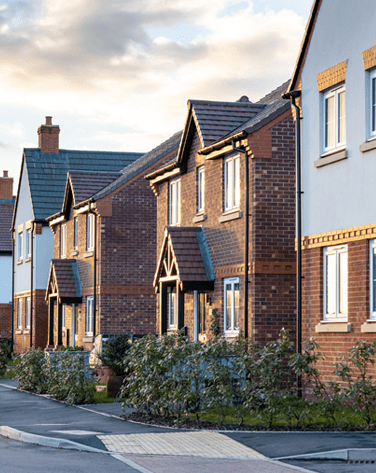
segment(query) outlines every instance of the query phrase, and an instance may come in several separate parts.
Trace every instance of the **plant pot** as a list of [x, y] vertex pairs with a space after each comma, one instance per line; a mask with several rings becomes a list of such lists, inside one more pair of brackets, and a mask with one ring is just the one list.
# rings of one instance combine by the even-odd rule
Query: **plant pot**
[[112, 369], [106, 366], [101, 366], [98, 370], [98, 383], [107, 383], [109, 377], [113, 375]]
[[108, 378], [106, 385], [107, 387], [107, 395], [110, 397], [116, 397], [120, 390], [122, 386], [124, 379], [124, 375], [116, 376], [113, 375]]

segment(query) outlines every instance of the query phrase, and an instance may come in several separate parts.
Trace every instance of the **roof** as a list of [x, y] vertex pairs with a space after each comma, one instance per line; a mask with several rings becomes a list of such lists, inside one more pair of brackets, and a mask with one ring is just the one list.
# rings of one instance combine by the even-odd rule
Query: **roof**
[[314, 0], [311, 10], [310, 16], [307, 23], [303, 38], [301, 45], [300, 50], [292, 77], [290, 83], [286, 92], [288, 93], [299, 87], [298, 80], [300, 73], [301, 69], [303, 66], [306, 54], [310, 41], [311, 37], [322, 2], [322, 0]]
[[290, 79], [284, 82], [284, 83], [268, 94], [260, 99], [257, 103], [270, 104], [278, 100], [280, 100], [282, 95], [286, 92], [290, 82]]
[[[41, 153], [40, 148], [28, 148], [24, 150], [23, 163], [25, 165], [29, 183], [34, 219], [39, 220], [43, 220], [52, 215], [60, 211], [64, 195], [68, 170], [89, 171], [94, 169], [97, 171], [118, 172], [126, 166], [130, 164], [144, 153], [114, 152], [82, 151], [72, 150], [60, 150], [59, 153]], [[15, 209], [17, 208], [18, 196], [17, 197]]]
[[[82, 298], [82, 290], [77, 260], [73, 259], [52, 259], [51, 261], [50, 272], [46, 294], [46, 300], [51, 292], [52, 293], [57, 293], [59, 298], [64, 302], [64, 300], [78, 300]], [[51, 287], [55, 287], [53, 292], [52, 291]]]
[[191, 109], [203, 147], [217, 141], [235, 129], [258, 113], [266, 106], [260, 103], [256, 104], [249, 102], [220, 102], [196, 100], [189, 101]]
[[[164, 240], [154, 279], [154, 286], [158, 287], [160, 278], [168, 276], [165, 272], [168, 264], [163, 264], [165, 260], [173, 261], [175, 268], [172, 268], [173, 274], [176, 274], [180, 283], [188, 283], [191, 289], [195, 287], [195, 283], [200, 284], [214, 281], [215, 277], [214, 268], [205, 234], [204, 228], [200, 227], [166, 227]], [[171, 252], [172, 257], [168, 258], [168, 252]]]
[[[95, 201], [109, 194], [128, 181], [160, 160], [174, 150], [178, 150], [179, 145], [183, 131], [179, 131], [158, 146], [147, 153], [140, 157], [131, 164], [122, 170], [122, 175], [118, 178], [95, 194], [94, 199]], [[171, 161], [170, 157], [167, 161]], [[176, 157], [172, 160], [175, 161]]]
[[10, 199], [0, 199], [0, 253], [12, 253], [12, 236], [10, 232], [12, 225], [12, 218], [15, 200], [15, 198]]

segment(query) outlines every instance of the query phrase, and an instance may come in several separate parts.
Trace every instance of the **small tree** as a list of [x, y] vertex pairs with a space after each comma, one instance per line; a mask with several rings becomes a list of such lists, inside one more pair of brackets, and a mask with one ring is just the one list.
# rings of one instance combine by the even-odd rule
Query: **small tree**
[[131, 347], [131, 343], [129, 341], [129, 335], [115, 335], [111, 337], [106, 343], [101, 354], [97, 356], [102, 362], [103, 364], [111, 369], [114, 375], [119, 376], [124, 375], [126, 367], [125, 363], [125, 359], [128, 352]]

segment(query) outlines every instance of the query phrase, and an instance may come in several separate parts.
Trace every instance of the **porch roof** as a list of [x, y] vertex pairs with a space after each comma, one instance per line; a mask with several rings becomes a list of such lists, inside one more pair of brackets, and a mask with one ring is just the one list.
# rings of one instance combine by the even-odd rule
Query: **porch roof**
[[165, 234], [160, 256], [158, 262], [154, 280], [154, 287], [158, 291], [160, 281], [177, 280], [181, 285], [183, 289], [199, 289], [209, 288], [210, 284], [205, 284], [214, 282], [215, 276], [214, 267], [212, 261], [204, 229], [200, 227], [166, 227]]
[[48, 296], [54, 294], [63, 302], [71, 302], [80, 301], [82, 298], [82, 290], [77, 260], [73, 259], [53, 259], [51, 262], [50, 271], [46, 293], [46, 300], [48, 300]]

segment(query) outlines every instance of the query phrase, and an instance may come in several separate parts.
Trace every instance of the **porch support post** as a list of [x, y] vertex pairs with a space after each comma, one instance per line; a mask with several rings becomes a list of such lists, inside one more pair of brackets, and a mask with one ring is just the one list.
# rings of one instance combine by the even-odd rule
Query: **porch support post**
[[62, 304], [57, 299], [58, 315], [58, 344], [59, 346], [62, 345], [63, 341], [62, 340]]
[[52, 297], [50, 296], [48, 300], [49, 300], [49, 343], [48, 341], [49, 346], [53, 347], [54, 345], [54, 302]]
[[159, 330], [161, 335], [167, 332], [167, 287], [160, 282], [160, 313]]
[[194, 340], [195, 342], [198, 341], [198, 327], [199, 323], [198, 314], [199, 314], [198, 307], [198, 291], [196, 290], [194, 290]]
[[184, 326], [184, 292], [180, 289], [180, 285], [178, 280], [176, 283], [176, 289], [177, 305], [178, 315], [177, 313], [178, 326], [178, 330], [181, 330]]

